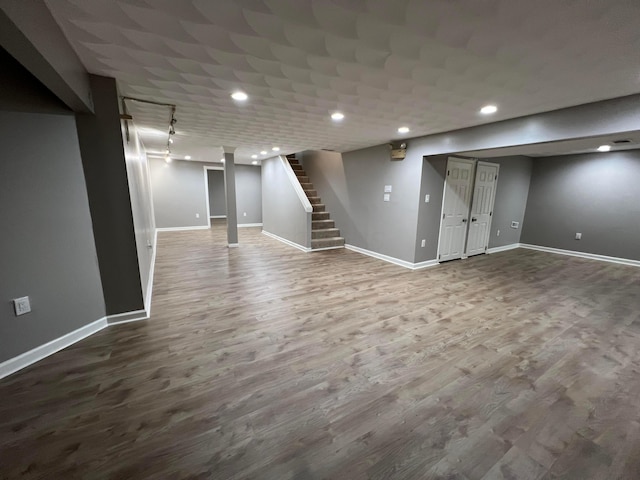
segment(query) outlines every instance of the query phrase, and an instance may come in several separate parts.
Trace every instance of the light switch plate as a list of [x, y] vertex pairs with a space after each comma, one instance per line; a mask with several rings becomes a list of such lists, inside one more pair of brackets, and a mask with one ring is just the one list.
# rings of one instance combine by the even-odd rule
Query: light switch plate
[[430, 195], [428, 194], [426, 194], [425, 197], [425, 203], [429, 203], [430, 199]]
[[31, 310], [29, 298], [28, 296], [13, 299], [14, 308], [16, 317], [30, 312]]
[[575, 239], [577, 240], [581, 240], [582, 236], [582, 233], [577, 232], [575, 235]]
[[384, 192], [389, 193], [393, 192], [392, 191], [392, 185], [385, 185], [384, 190]]
[[389, 193], [385, 193], [383, 197], [383, 199], [385, 202], [389, 202], [390, 200], [390, 195]]

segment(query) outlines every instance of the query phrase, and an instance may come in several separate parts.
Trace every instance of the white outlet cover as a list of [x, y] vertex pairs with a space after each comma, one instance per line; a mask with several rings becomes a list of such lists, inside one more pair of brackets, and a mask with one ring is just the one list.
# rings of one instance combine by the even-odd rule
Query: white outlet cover
[[28, 313], [31, 311], [29, 296], [13, 299], [15, 315], [18, 316]]
[[430, 195], [428, 194], [426, 194], [425, 197], [425, 203], [429, 203], [430, 199]]
[[246, 218], [247, 214], [246, 211], [245, 213], [244, 211], [243, 216], [245, 216]]
[[383, 197], [383, 199], [385, 202], [389, 202], [390, 200], [390, 195], [389, 193], [385, 193]]
[[196, 218], [200, 218], [200, 217], [199, 213], [197, 213], [195, 214]]
[[582, 234], [578, 232], [575, 235], [575, 239], [577, 240], [581, 240]]
[[426, 245], [426, 240], [424, 239], [422, 239], [421, 243], [421, 247], [425, 247]]
[[511, 224], [511, 228], [512, 228], [516, 229], [520, 227], [519, 226], [520, 222], [516, 221], [512, 221]]
[[392, 191], [392, 185], [385, 185], [384, 190], [384, 192], [389, 193], [393, 192]]

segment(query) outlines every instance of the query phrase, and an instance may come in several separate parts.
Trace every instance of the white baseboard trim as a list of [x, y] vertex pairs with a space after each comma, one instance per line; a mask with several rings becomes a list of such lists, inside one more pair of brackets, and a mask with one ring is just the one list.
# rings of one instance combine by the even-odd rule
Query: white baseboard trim
[[239, 243], [230, 243], [229, 245], [228, 243], [228, 248], [237, 248], [239, 247]]
[[263, 225], [263, 223], [249, 223], [245, 224], [238, 224], [237, 226], [238, 228], [255, 227], [262, 227]]
[[304, 247], [298, 244], [283, 238], [267, 231], [263, 230], [262, 231], [263, 234], [272, 238], [288, 245], [296, 248], [303, 251], [304, 252], [310, 252], [311, 250], [310, 248]]
[[486, 253], [488, 254], [492, 254], [515, 249], [522, 247], [520, 243], [513, 243], [515, 244], [511, 244], [497, 247], [489, 248]]
[[332, 247], [327, 247], [311, 249], [311, 252], [315, 252], [328, 250], [343, 249], [346, 247], [342, 246], [330, 246]]
[[149, 318], [149, 316], [146, 309], [139, 310], [106, 316], [108, 325], [113, 325], [132, 322], [134, 321], [145, 320]]
[[102, 318], [53, 340], [15, 357], [0, 363], [0, 379], [5, 377], [37, 362], [79, 341], [107, 327], [108, 325], [106, 317]]
[[527, 244], [518, 244], [522, 248], [545, 252], [571, 256], [594, 260], [626, 265], [640, 267], [640, 261], [636, 260], [608, 256], [583, 252], [573, 251]]
[[416, 270], [429, 267], [434, 266], [439, 264], [437, 260], [430, 260], [418, 263], [414, 263], [403, 260], [376, 252], [368, 250], [349, 244], [345, 244], [345, 248], [368, 256], [394, 264], [412, 270]]
[[211, 216], [208, 218], [215, 219], [224, 219], [222, 218], [226, 219], [228, 217], [225, 215], [217, 215], [215, 216]]
[[207, 229], [211, 228], [207, 225], [203, 225], [205, 226], [197, 226], [175, 227], [163, 227], [155, 229], [159, 232], [166, 232], [181, 231], [198, 230]]

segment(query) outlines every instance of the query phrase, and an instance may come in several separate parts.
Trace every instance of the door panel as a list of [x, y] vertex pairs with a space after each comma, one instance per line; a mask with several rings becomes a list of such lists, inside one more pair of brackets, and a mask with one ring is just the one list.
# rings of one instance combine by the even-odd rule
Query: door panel
[[488, 246], [492, 216], [494, 205], [499, 166], [500, 165], [483, 162], [478, 162], [476, 170], [476, 175], [470, 217], [470, 221], [466, 252], [467, 256], [477, 255], [486, 252]]
[[443, 203], [443, 207], [439, 243], [439, 260], [444, 261], [462, 258], [464, 251], [467, 234], [468, 216], [471, 197], [471, 190], [474, 168], [474, 161], [465, 159], [457, 159], [452, 157], [448, 160]]

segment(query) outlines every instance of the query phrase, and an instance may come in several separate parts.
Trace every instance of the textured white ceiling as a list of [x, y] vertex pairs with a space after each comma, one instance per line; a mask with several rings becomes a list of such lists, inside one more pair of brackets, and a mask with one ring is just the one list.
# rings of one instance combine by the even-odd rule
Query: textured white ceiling
[[[350, 150], [398, 139], [397, 128], [403, 124], [412, 128], [409, 137], [444, 131], [640, 92], [640, 2], [636, 0], [133, 0], [45, 0], [90, 73], [116, 77], [122, 94], [177, 104], [178, 133], [173, 152], [216, 160], [221, 145], [238, 146], [237, 158], [246, 162], [251, 154], [279, 145], [283, 154], [309, 149]], [[131, 105], [135, 121], [139, 126], [166, 130], [167, 111], [156, 107]], [[229, 99], [234, 89], [246, 90], [251, 99], [242, 106]], [[499, 106], [499, 113], [489, 117], [478, 115], [479, 108], [489, 102]], [[152, 148], [161, 148], [166, 139], [144, 134], [145, 143]], [[341, 124], [332, 123], [328, 115], [338, 109], [347, 116]]]

